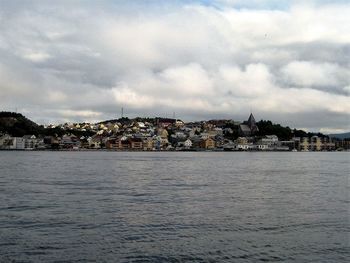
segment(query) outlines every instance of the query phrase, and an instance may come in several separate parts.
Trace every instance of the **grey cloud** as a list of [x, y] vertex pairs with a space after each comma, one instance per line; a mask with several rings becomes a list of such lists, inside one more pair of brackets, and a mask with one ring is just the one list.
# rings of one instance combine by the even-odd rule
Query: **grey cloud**
[[[338, 20], [328, 25], [328, 21], [336, 14], [350, 23], [348, 16], [349, 5], [307, 7], [306, 12], [300, 7], [284, 10], [239, 10], [224, 6], [220, 9], [194, 2], [185, 4], [181, 2], [169, 3], [147, 7], [141, 1], [132, 3], [105, 1], [98, 2], [86, 1], [66, 1], [48, 5], [46, 1], [16, 2], [1, 1], [0, 24], [0, 102], [4, 110], [17, 107], [31, 117], [45, 122], [94, 120], [117, 117], [122, 106], [130, 116], [142, 115], [169, 115], [175, 110], [177, 116], [186, 120], [216, 118], [230, 118], [243, 120], [252, 107], [258, 118], [273, 119], [287, 125], [317, 130], [337, 127], [349, 131], [349, 59], [350, 37]], [[304, 19], [310, 34], [298, 32], [300, 17]], [[319, 25], [325, 27], [321, 33], [315, 30]], [[330, 116], [326, 124], [323, 116]], [[305, 72], [305, 68], [313, 72]]]

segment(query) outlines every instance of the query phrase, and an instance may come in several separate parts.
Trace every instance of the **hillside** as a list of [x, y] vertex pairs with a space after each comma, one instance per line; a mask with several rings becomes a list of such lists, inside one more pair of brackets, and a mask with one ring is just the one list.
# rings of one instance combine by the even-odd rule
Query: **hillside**
[[262, 136], [267, 135], [276, 135], [279, 139], [284, 140], [288, 140], [294, 137], [310, 137], [315, 135], [321, 137], [326, 137], [328, 136], [321, 133], [319, 133], [305, 132], [304, 130], [292, 129], [287, 126], [287, 127], [282, 126], [279, 124], [272, 123], [270, 120], [260, 120], [260, 121], [256, 123], [259, 129], [258, 135]]
[[[52, 136], [62, 136], [67, 132], [59, 127], [51, 128], [45, 128], [41, 125], [39, 125], [19, 113], [10, 112], [6, 112], [2, 111], [4, 112], [0, 112], [0, 134], [8, 134], [15, 137], [21, 137], [25, 135], [32, 135], [39, 136], [37, 135]], [[73, 134], [77, 136], [90, 136], [96, 133], [89, 131], [84, 131], [73, 129], [69, 129], [69, 133]]]
[[11, 136], [16, 136], [21, 137], [25, 135], [30, 134], [38, 135], [43, 133], [44, 132], [44, 128], [43, 127], [28, 119], [26, 117], [19, 113], [10, 112], [6, 112], [2, 111], [1, 113], [0, 111], [0, 133], [7, 133], [13, 135]]
[[[20, 113], [8, 112], [0, 112], [0, 134], [9, 134], [13, 136], [20, 137], [33, 134], [37, 136], [40, 135], [50, 135], [61, 136], [67, 132], [68, 132], [77, 136], [92, 136], [96, 131], [84, 131], [76, 129], [64, 129], [60, 127], [50, 128], [45, 128], [28, 119]], [[314, 135], [325, 137], [325, 135], [318, 133], [307, 133], [302, 130], [292, 129], [288, 127], [284, 127], [279, 124], [275, 124], [268, 120], [260, 120], [257, 124], [259, 131], [257, 136], [272, 135], [272, 134], [277, 135], [280, 140], [288, 140], [295, 136], [298, 137], [310, 137]], [[133, 119], [125, 118], [121, 118], [116, 120], [108, 120], [100, 122], [99, 124], [103, 124], [117, 121], [125, 125], [135, 121], [149, 122], [155, 125], [158, 118], [137, 118]], [[227, 128], [231, 128], [233, 132], [230, 139], [235, 139], [239, 136], [238, 125], [233, 124], [229, 119], [223, 127]], [[350, 138], [350, 133], [345, 133], [341, 134], [329, 135], [337, 138]], [[212, 120], [207, 122], [214, 122]]]
[[332, 138], [340, 139], [341, 140], [350, 138], [350, 132], [346, 132], [348, 133], [333, 134], [329, 134], [328, 136]]

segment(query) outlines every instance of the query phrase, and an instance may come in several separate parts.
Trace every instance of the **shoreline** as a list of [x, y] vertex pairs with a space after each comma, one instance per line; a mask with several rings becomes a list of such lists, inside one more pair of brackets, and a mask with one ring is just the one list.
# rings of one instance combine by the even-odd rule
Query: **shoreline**
[[350, 152], [350, 150], [345, 150], [323, 151], [303, 151], [281, 150], [229, 150], [217, 149], [209, 150], [211, 149], [207, 149], [179, 150], [126, 150], [104, 149], [0, 149], [0, 151], [16, 152], [20, 151], [21, 152], [149, 152], [147, 153], [154, 152], [261, 152], [259, 153], [276, 152], [280, 153], [282, 152], [305, 153], [321, 153], [328, 152], [326, 153], [335, 152]]

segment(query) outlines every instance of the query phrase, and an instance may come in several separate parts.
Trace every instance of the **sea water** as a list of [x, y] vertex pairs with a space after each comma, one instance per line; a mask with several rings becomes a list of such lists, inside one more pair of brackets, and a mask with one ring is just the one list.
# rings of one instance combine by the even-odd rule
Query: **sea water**
[[320, 153], [234, 152], [34, 152], [11, 152], [1, 151], [0, 156], [0, 262], [260, 262], [348, 262], [350, 255], [349, 187], [350, 153], [324, 152]]

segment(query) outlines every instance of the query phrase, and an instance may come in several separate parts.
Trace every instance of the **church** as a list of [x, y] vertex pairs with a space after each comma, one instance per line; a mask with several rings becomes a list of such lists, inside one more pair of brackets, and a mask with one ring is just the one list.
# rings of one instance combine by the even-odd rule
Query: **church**
[[259, 130], [254, 117], [252, 113], [251, 113], [248, 119], [248, 121], [244, 121], [243, 123], [239, 125], [239, 132], [241, 136], [252, 136], [256, 134]]

